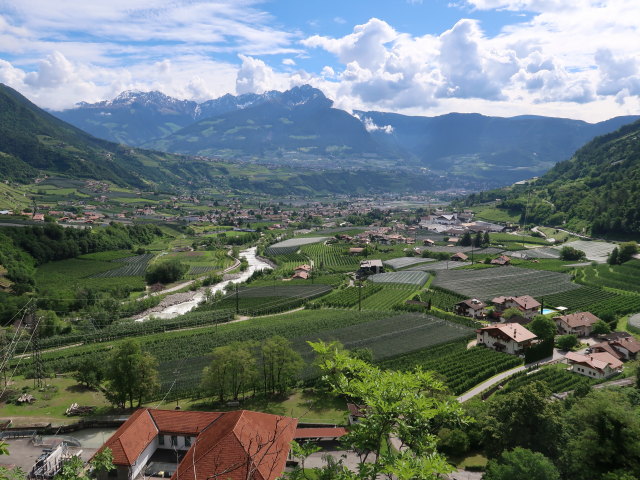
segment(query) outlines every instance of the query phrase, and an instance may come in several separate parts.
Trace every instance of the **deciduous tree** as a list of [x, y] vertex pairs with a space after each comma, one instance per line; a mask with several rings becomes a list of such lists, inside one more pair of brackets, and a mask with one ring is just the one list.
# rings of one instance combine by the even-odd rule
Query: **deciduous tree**
[[108, 361], [105, 376], [109, 383], [107, 395], [113, 404], [124, 406], [128, 400], [132, 408], [136, 399], [139, 407], [142, 401], [156, 391], [158, 387], [157, 361], [150, 353], [143, 352], [138, 341], [134, 339], [127, 339], [118, 345], [113, 351]]
[[499, 459], [494, 459], [489, 461], [483, 480], [514, 480], [518, 479], [537, 480], [559, 480], [560, 476], [558, 471], [552, 461], [540, 453], [523, 448], [517, 447], [511, 451], [506, 451], [502, 453]]

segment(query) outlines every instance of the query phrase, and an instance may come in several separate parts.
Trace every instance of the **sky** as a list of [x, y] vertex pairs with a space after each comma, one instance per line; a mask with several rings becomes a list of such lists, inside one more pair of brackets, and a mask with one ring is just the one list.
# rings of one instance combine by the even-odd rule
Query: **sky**
[[80, 101], [93, 102], [112, 99], [124, 90], [157, 90], [176, 98], [203, 101], [224, 95], [287, 89], [302, 84], [314, 85], [334, 101], [334, 106], [347, 110], [374, 110], [430, 116], [453, 112], [474, 112], [496, 116], [539, 115], [573, 118], [594, 122], [620, 115], [640, 114], [640, 0], [57, 0], [0, 0], [0, 82], [15, 88], [39, 106], [56, 110], [70, 108]]

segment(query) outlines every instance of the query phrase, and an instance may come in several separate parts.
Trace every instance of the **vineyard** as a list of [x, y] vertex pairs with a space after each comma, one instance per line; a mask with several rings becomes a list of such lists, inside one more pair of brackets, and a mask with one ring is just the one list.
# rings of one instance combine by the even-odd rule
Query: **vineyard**
[[439, 272], [433, 284], [435, 286], [449, 290], [469, 298], [478, 298], [482, 300], [489, 300], [501, 295], [530, 295], [537, 298], [579, 288], [579, 286], [572, 283], [569, 275], [555, 272], [534, 270], [507, 266], [496, 269], [444, 271]]
[[548, 259], [559, 259], [560, 255], [559, 251], [557, 249], [549, 247], [543, 247], [539, 248], [535, 248], [523, 250], [514, 251], [508, 254], [514, 258], [525, 258]]
[[435, 261], [435, 259], [418, 257], [400, 257], [398, 258], [390, 259], [383, 262], [386, 265], [396, 270], [412, 266], [426, 263]]
[[500, 395], [509, 393], [519, 389], [528, 384], [535, 381], [540, 381], [546, 384], [553, 393], [560, 393], [573, 390], [580, 385], [592, 385], [598, 382], [588, 377], [567, 371], [564, 364], [562, 367], [554, 366], [545, 367], [532, 373], [524, 371], [513, 375], [504, 387], [495, 393]]
[[640, 260], [632, 260], [621, 265], [611, 266], [606, 264], [588, 267], [583, 270], [582, 274], [577, 277], [576, 281], [582, 284], [603, 287], [608, 287], [628, 291], [640, 293]]
[[355, 286], [337, 290], [319, 300], [319, 303], [327, 307], [342, 308], [347, 308], [357, 306], [359, 299], [363, 300], [376, 293], [382, 290], [383, 286], [367, 283], [366, 285], [361, 287]]
[[436, 372], [455, 395], [459, 395], [485, 380], [503, 371], [519, 366], [523, 363], [520, 358], [482, 347], [466, 348], [466, 341], [458, 340], [393, 358], [382, 362], [381, 367], [397, 370], [410, 370], [418, 366], [424, 369]]
[[297, 252], [302, 246], [321, 242], [323, 242], [330, 237], [296, 237], [298, 238], [293, 238], [276, 243], [266, 248], [264, 253], [268, 256], [284, 255]]
[[314, 261], [314, 267], [322, 271], [343, 272], [356, 271], [359, 267], [361, 257], [350, 256], [344, 253], [345, 247], [337, 245], [314, 244], [303, 247], [301, 251]]
[[416, 287], [420, 287], [425, 284], [430, 274], [420, 271], [403, 271], [401, 272], [394, 272], [382, 273], [369, 276], [368, 280], [375, 283], [404, 284], [411, 285]]
[[214, 271], [218, 270], [219, 268], [215, 266], [211, 266], [191, 265], [189, 271], [188, 270], [188, 275], [201, 275]]
[[118, 268], [95, 274], [90, 277], [95, 278], [109, 278], [118, 277], [139, 276], [143, 276], [149, 263], [153, 258], [155, 254], [144, 254], [130, 257], [115, 259], [111, 262], [123, 263], [124, 265]]
[[596, 315], [601, 317], [611, 316], [616, 317], [622, 316], [626, 314], [640, 312], [640, 295], [628, 295], [620, 294], [615, 297], [595, 303], [589, 306], [589, 310]]
[[461, 301], [467, 298], [463, 296], [440, 288], [433, 288], [421, 294], [421, 300], [424, 302], [431, 302], [432, 307], [447, 311], [452, 311], [455, 304], [459, 303]]
[[618, 297], [616, 293], [604, 290], [600, 288], [589, 286], [582, 286], [582, 287], [572, 290], [551, 295], [545, 296], [544, 301], [546, 306], [557, 307], [562, 306], [566, 307], [570, 310], [588, 310], [588, 307], [593, 304], [606, 301]]
[[361, 303], [361, 308], [364, 310], [380, 310], [378, 311], [390, 310], [396, 305], [404, 303], [408, 299], [416, 292], [416, 286], [403, 286], [396, 284], [387, 285], [378, 292], [373, 294], [365, 299]]

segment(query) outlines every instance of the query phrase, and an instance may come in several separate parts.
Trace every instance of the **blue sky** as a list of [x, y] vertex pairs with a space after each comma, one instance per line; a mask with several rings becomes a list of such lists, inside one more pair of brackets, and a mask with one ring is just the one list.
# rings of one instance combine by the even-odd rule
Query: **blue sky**
[[619, 115], [640, 114], [640, 3], [636, 0], [337, 0], [110, 0], [106, 2], [79, 0], [0, 0], [0, 81], [19, 90], [37, 104], [52, 109], [68, 108], [80, 101], [93, 102], [112, 98], [127, 89], [158, 90], [172, 96], [202, 101], [228, 93], [260, 92], [308, 83], [322, 89], [338, 108], [392, 111], [417, 115], [435, 115], [453, 111], [505, 116], [532, 114], [566, 117], [597, 121]]

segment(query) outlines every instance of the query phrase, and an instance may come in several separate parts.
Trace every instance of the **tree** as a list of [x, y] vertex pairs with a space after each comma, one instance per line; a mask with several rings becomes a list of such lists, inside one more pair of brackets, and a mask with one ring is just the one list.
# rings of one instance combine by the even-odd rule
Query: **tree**
[[575, 403], [572, 409], [566, 412], [567, 442], [560, 463], [564, 476], [569, 480], [600, 478], [609, 472], [622, 471], [634, 476], [640, 476], [640, 418], [624, 392], [610, 389], [600, 389], [591, 393]]
[[225, 396], [229, 395], [237, 401], [241, 393], [245, 392], [254, 381], [257, 374], [255, 358], [252, 351], [256, 348], [255, 342], [234, 342], [229, 345], [218, 347], [213, 350], [211, 364], [203, 370], [202, 383], [204, 391], [212, 396], [217, 395], [220, 403], [224, 401]]
[[597, 322], [593, 324], [592, 329], [592, 334], [594, 335], [607, 334], [611, 332], [611, 329], [607, 323], [606, 323], [602, 320], [598, 320]]
[[263, 343], [261, 350], [263, 377], [263, 385], [265, 393], [280, 394], [284, 394], [297, 378], [304, 365], [302, 358], [291, 346], [291, 342], [286, 338], [279, 336], [272, 336]]
[[554, 464], [546, 457], [540, 453], [519, 447], [517, 447], [511, 451], [506, 451], [502, 453], [499, 459], [489, 460], [483, 480], [514, 480], [518, 479], [537, 480], [559, 480], [560, 476], [558, 471]]
[[617, 265], [619, 262], [619, 252], [618, 247], [615, 247], [611, 252], [608, 257], [608, 264], [613, 265]]
[[109, 382], [107, 396], [113, 404], [124, 406], [128, 402], [132, 408], [135, 399], [139, 407], [143, 400], [155, 392], [159, 386], [156, 359], [150, 354], [142, 351], [139, 341], [133, 339], [126, 339], [114, 349], [107, 362], [105, 377]]
[[473, 246], [478, 248], [482, 246], [483, 242], [483, 235], [481, 231], [477, 231], [473, 240]]
[[569, 246], [563, 246], [560, 252], [560, 259], [567, 261], [575, 261], [580, 260], [586, 258], [585, 252], [574, 248]]
[[483, 246], [488, 246], [490, 243], [490, 235], [488, 231], [485, 231], [483, 238], [483, 243], [482, 241]]
[[480, 420], [482, 425], [483, 444], [488, 456], [496, 458], [502, 451], [512, 449], [518, 446], [542, 453], [551, 458], [556, 458], [562, 441], [563, 424], [561, 419], [562, 405], [558, 402], [550, 402], [551, 391], [543, 382], [537, 381], [524, 386], [516, 391], [491, 401], [485, 416]]
[[637, 243], [632, 241], [633, 242], [627, 242], [620, 244], [618, 258], [618, 263], [621, 264], [626, 262], [630, 260], [634, 255], [638, 253], [638, 247]]
[[512, 307], [505, 309], [502, 314], [501, 317], [507, 320], [512, 319], [510, 318], [522, 316], [522, 311], [515, 307]]
[[98, 358], [94, 356], [90, 356], [78, 363], [76, 372], [73, 377], [81, 384], [85, 384], [89, 388], [98, 388], [104, 378], [104, 369], [103, 362]]
[[568, 334], [560, 336], [557, 340], [557, 345], [559, 349], [565, 351], [569, 351], [579, 344], [577, 336], [572, 334]]
[[[358, 478], [373, 480], [381, 474], [400, 479], [433, 479], [438, 474], [450, 473], [451, 468], [436, 449], [437, 439], [435, 432], [447, 425], [456, 425], [465, 421], [460, 404], [446, 393], [446, 386], [431, 373], [417, 369], [411, 372], [404, 372], [380, 369], [352, 356], [348, 351], [338, 348], [333, 344], [309, 342], [319, 359], [318, 363], [324, 378], [334, 393], [344, 395], [355, 403], [366, 405], [366, 415], [343, 437], [345, 445], [357, 452], [360, 458]], [[395, 448], [390, 448], [391, 438], [395, 439]]]
[[175, 282], [183, 278], [189, 269], [189, 266], [180, 262], [179, 260], [175, 259], [153, 265], [146, 272], [145, 277], [147, 284], [151, 285], [157, 283], [165, 284]]
[[[86, 473], [84, 463], [79, 456], [72, 456], [72, 457], [64, 461], [61, 471], [54, 477], [54, 480], [90, 480]], [[115, 469], [113, 462], [113, 457], [111, 449], [106, 448], [94, 456], [90, 463], [97, 472], [108, 472]]]
[[544, 340], [553, 340], [557, 332], [555, 322], [551, 319], [542, 315], [537, 315], [533, 320], [526, 328], [535, 334], [539, 339]]
[[466, 231], [461, 238], [459, 244], [461, 246], [471, 246], [472, 243], [472, 239], [470, 231]]

